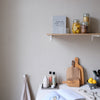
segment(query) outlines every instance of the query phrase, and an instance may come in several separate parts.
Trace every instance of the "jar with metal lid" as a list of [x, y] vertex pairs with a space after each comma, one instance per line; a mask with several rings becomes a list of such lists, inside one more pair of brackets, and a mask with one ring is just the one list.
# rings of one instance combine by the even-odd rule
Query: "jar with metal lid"
[[78, 19], [74, 19], [73, 22], [72, 28], [72, 32], [75, 34], [79, 34], [80, 32], [80, 23]]
[[83, 22], [87, 22], [89, 25], [89, 14], [88, 13], [84, 13], [83, 16]]
[[81, 25], [81, 33], [88, 33], [88, 23], [86, 22], [82, 22]]

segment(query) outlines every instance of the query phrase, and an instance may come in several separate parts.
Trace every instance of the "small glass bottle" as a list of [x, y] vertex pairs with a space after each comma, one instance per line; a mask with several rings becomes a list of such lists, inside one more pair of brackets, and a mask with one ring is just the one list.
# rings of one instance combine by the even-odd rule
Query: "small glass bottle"
[[55, 72], [53, 72], [52, 81], [52, 85], [55, 86], [56, 86], [56, 77]]
[[73, 22], [72, 28], [72, 32], [75, 34], [79, 34], [80, 32], [80, 23], [78, 19], [74, 19]]
[[49, 71], [49, 86], [53, 85], [52, 84], [52, 73], [53, 72]]

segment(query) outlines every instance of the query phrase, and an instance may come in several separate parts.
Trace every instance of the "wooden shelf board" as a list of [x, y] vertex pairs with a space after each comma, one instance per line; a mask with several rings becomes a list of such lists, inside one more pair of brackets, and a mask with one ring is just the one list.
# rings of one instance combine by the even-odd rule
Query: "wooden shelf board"
[[89, 33], [81, 34], [83, 33], [77, 34], [69, 33], [63, 34], [59, 34], [49, 33], [46, 35], [51, 36], [76, 36], [74, 35], [79, 36], [85, 36], [85, 35], [89, 36], [90, 34], [90, 36], [93, 35], [100, 35], [100, 33]]

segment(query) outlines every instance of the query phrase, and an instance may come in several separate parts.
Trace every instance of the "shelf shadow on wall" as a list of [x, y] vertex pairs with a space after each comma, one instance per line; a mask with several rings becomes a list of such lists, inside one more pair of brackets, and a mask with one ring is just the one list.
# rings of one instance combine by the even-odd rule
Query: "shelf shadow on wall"
[[97, 19], [93, 17], [91, 17], [90, 20], [89, 28], [89, 32], [94, 33], [100, 32], [99, 30], [100, 28], [99, 29], [99, 24], [100, 20]]

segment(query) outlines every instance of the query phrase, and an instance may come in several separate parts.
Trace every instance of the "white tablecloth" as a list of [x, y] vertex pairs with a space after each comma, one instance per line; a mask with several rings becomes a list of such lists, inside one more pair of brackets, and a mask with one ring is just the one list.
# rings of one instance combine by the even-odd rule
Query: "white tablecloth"
[[52, 91], [58, 91], [60, 89], [71, 89], [76, 92], [80, 94], [86, 98], [86, 100], [100, 100], [100, 88], [90, 90], [89, 86], [87, 85], [86, 85], [79, 87], [69, 87], [65, 84], [61, 84], [60, 86], [59, 84], [59, 89], [41, 89], [41, 85], [40, 85], [37, 93], [36, 100], [42, 100], [43, 97], [48, 93]]

